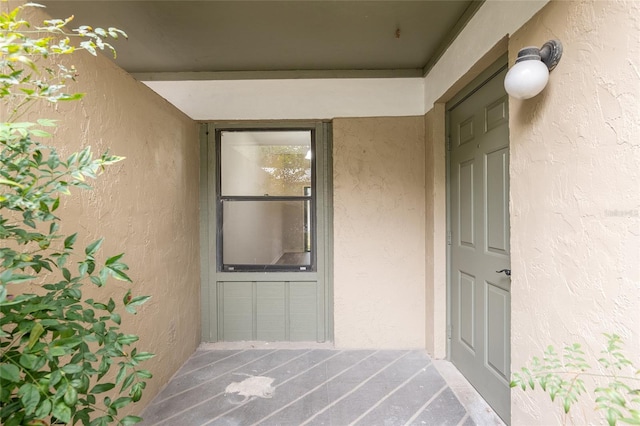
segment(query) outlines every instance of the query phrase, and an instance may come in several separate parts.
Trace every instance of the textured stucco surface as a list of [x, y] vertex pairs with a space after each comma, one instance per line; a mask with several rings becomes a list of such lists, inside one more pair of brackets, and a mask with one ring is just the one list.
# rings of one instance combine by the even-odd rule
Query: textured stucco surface
[[[512, 333], [512, 372], [552, 343], [558, 349], [571, 342], [582, 343], [597, 358], [604, 342], [603, 333], [617, 333], [624, 339], [628, 355], [638, 364], [640, 348], [640, 123], [640, 2], [594, 1], [571, 2], [559, 1], [550, 3], [511, 38], [509, 45], [510, 65], [520, 47], [539, 46], [551, 37], [561, 40], [564, 46], [564, 54], [545, 91], [536, 98], [526, 101], [510, 100], [511, 163]], [[543, 392], [512, 392], [512, 424], [559, 424], [563, 419], [559, 405], [552, 405]], [[572, 410], [574, 424], [605, 424], [605, 420], [588, 399]]]
[[425, 192], [426, 196], [425, 213], [425, 253], [426, 265], [425, 300], [426, 330], [425, 341], [427, 351], [435, 358], [444, 358], [446, 354], [446, 253], [444, 249], [446, 245], [446, 189], [445, 146], [444, 142], [445, 134], [445, 109], [444, 104], [436, 104], [425, 116]]
[[[96, 155], [104, 151], [127, 157], [124, 161], [108, 168], [94, 184], [94, 191], [87, 192], [73, 191], [73, 195], [64, 200], [61, 232], [68, 234], [78, 231], [78, 248], [102, 236], [106, 238], [99, 258], [123, 252], [127, 254], [123, 260], [130, 266], [129, 274], [134, 282], [132, 288], [135, 295], [151, 295], [152, 299], [140, 308], [136, 317], [123, 312], [122, 331], [139, 334], [138, 348], [156, 353], [156, 357], [143, 364], [155, 375], [148, 383], [143, 400], [130, 410], [139, 413], [197, 347], [200, 337], [199, 295], [198, 142], [197, 124], [142, 84], [138, 82], [101, 55], [94, 57], [80, 51], [71, 58], [78, 71], [78, 82], [70, 84], [70, 90], [87, 93], [82, 101], [31, 109], [29, 119], [45, 117], [59, 120], [59, 126], [51, 142], [64, 154], [90, 145]], [[121, 300], [129, 285], [112, 279], [102, 290], [89, 284], [84, 289], [84, 298]]]
[[337, 347], [423, 348], [425, 343], [425, 223], [424, 116], [391, 118], [335, 119], [333, 128], [334, 188], [334, 307], [335, 343]]

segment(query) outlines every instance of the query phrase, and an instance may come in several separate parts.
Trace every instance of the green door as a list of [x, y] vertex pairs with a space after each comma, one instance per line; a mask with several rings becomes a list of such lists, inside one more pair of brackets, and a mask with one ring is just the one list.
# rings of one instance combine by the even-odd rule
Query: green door
[[450, 359], [501, 417], [508, 423], [510, 416], [510, 270], [509, 231], [509, 162], [508, 101], [503, 85], [506, 68], [505, 64], [490, 80], [478, 83], [466, 92], [471, 94], [448, 107], [450, 144], [449, 164], [450, 229], [451, 235], [449, 283], [450, 297]]
[[204, 158], [202, 162], [202, 280], [203, 340], [207, 342], [224, 341], [307, 341], [322, 342], [331, 339], [331, 290], [329, 278], [330, 190], [330, 124], [321, 122], [305, 123], [212, 123], [203, 126], [201, 154]]

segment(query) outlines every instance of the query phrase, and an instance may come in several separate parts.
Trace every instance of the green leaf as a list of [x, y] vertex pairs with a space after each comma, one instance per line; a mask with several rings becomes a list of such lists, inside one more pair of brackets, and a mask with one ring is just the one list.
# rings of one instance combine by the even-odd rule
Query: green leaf
[[77, 386], [77, 390], [82, 393], [86, 393], [89, 389], [90, 382], [89, 377], [88, 375], [82, 375], [80, 381], [79, 385]]
[[99, 417], [91, 421], [92, 422], [88, 425], [91, 426], [107, 426], [113, 421], [113, 417], [111, 415], [107, 415], [105, 416]]
[[123, 257], [124, 255], [124, 253], [122, 253], [115, 256], [108, 258], [105, 263], [106, 266], [109, 266], [113, 264]]
[[133, 282], [130, 278], [122, 269], [113, 267], [107, 267], [108, 270], [111, 275], [118, 280], [128, 282]]
[[2, 178], [0, 178], [0, 184], [2, 184], [10, 186], [14, 186], [23, 189], [21, 188], [25, 188], [23, 186], [16, 182], [8, 179]]
[[29, 349], [33, 348], [33, 347], [43, 333], [44, 332], [44, 328], [40, 322], [36, 322], [32, 329], [30, 333], [28, 347]]
[[38, 129], [33, 129], [30, 131], [31, 135], [38, 137], [42, 137], [47, 138], [51, 137], [51, 133]]
[[122, 408], [131, 403], [132, 399], [129, 397], [120, 397], [111, 403], [111, 407], [118, 409]]
[[94, 394], [102, 393], [110, 390], [114, 388], [116, 384], [112, 383], [104, 383], [102, 384], [98, 384], [94, 386], [91, 390], [91, 393]]
[[153, 377], [151, 372], [147, 370], [137, 370], [135, 373], [137, 377], [144, 379], [149, 379]]
[[26, 383], [21, 386], [18, 392], [18, 395], [25, 409], [25, 414], [29, 416], [36, 412], [36, 408], [40, 400], [40, 393], [38, 387], [30, 383]]
[[74, 374], [83, 371], [83, 369], [82, 365], [74, 364], [68, 364], [64, 366], [63, 366], [61, 370], [65, 373], [68, 374]]
[[130, 415], [128, 415], [121, 420], [122, 426], [127, 426], [135, 424], [141, 422], [143, 419], [141, 417]]
[[52, 404], [50, 400], [44, 399], [37, 408], [35, 412], [35, 417], [40, 419], [48, 417], [50, 415], [52, 408]]
[[119, 344], [124, 345], [130, 345], [135, 342], [139, 340], [139, 336], [131, 334], [122, 334], [116, 339]]
[[58, 357], [62, 356], [66, 354], [66, 352], [65, 348], [61, 347], [53, 347], [49, 350], [49, 354], [53, 357]]
[[123, 303], [125, 306], [129, 304], [132, 299], [131, 289], [130, 291], [129, 289], [123, 297]]
[[88, 256], [93, 256], [99, 249], [102, 244], [104, 239], [100, 238], [92, 243], [88, 246], [87, 246], [85, 250], [85, 254]]
[[20, 382], [20, 369], [16, 366], [12, 364], [2, 363], [0, 366], [0, 379], [7, 380], [13, 382]]
[[90, 417], [89, 413], [95, 410], [93, 410], [87, 407], [83, 409], [76, 412], [74, 416], [73, 424], [77, 424], [79, 422], [84, 425], [88, 425], [90, 422]]
[[141, 305], [145, 303], [152, 298], [150, 297], [152, 296], [136, 296], [127, 304], [133, 306]]
[[99, 287], [105, 286], [104, 285], [105, 283], [102, 277], [98, 276], [91, 276], [90, 279], [91, 282], [95, 285]]
[[0, 283], [5, 284], [17, 284], [26, 282], [35, 279], [36, 277], [30, 275], [22, 274], [13, 274], [11, 270], [5, 270], [0, 276]]
[[125, 378], [128, 368], [127, 370], [127, 366], [125, 363], [121, 363], [121, 364], [120, 368], [116, 377], [116, 384], [123, 382], [121, 381]]
[[75, 93], [73, 94], [64, 94], [59, 97], [58, 100], [63, 101], [73, 101], [82, 99], [84, 97], [85, 93]]
[[136, 382], [132, 387], [130, 391], [130, 395], [131, 395], [133, 401], [136, 402], [140, 400], [141, 398], [143, 389], [147, 386], [145, 382]]
[[57, 122], [57, 120], [45, 119], [38, 119], [37, 122], [40, 125], [46, 127], [55, 127]]
[[107, 310], [107, 305], [98, 302], [94, 302], [91, 300], [86, 302], [96, 309], [105, 310]]
[[52, 386], [54, 386], [62, 379], [62, 375], [60, 370], [56, 370], [51, 373], [50, 381], [50, 385]]
[[131, 358], [137, 362], [141, 362], [145, 360], [151, 359], [151, 358], [155, 357], [155, 354], [148, 352], [141, 352], [139, 353], [138, 353]]
[[64, 402], [58, 402], [53, 409], [53, 415], [60, 421], [64, 423], [69, 423], [71, 419], [71, 415], [72, 413], [71, 408], [64, 404]]
[[22, 353], [19, 360], [20, 365], [29, 370], [39, 369], [38, 364], [42, 362], [44, 365], [45, 359], [36, 355], [32, 354]]
[[65, 239], [64, 241], [64, 245], [65, 249], [69, 249], [73, 248], [73, 244], [74, 245], [77, 238], [77, 233], [75, 233]]
[[611, 408], [608, 408], [606, 412], [606, 418], [609, 425], [610, 426], [615, 426], [619, 417], [619, 413], [615, 410]]
[[120, 392], [122, 392], [132, 385], [135, 378], [134, 374], [133, 373], [128, 376], [125, 379], [121, 387]]
[[98, 375], [98, 380], [100, 380], [109, 370], [111, 365], [110, 361], [110, 357], [109, 360], [107, 357], [103, 357], [98, 368], [99, 376]]
[[78, 400], [78, 395], [76, 389], [75, 389], [71, 386], [69, 386], [66, 391], [64, 397], [64, 401], [66, 405], [70, 407], [74, 407], [77, 404]]

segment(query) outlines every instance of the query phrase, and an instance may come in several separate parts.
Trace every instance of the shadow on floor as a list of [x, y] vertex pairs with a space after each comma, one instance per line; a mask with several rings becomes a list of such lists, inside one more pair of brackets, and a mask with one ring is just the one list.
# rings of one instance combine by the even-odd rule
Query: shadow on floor
[[434, 361], [422, 350], [339, 350], [326, 348], [296, 349], [214, 349], [210, 346], [202, 346], [185, 364], [143, 413], [144, 425], [298, 425], [443, 425], [462, 426], [503, 424], [500, 420], [452, 365], [445, 361]]

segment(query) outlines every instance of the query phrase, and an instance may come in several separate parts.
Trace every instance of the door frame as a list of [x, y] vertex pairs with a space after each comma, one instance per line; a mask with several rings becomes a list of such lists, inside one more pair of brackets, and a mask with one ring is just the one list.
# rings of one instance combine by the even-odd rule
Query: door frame
[[[453, 336], [457, 335], [458, 320], [454, 321], [453, 315], [454, 311], [453, 289], [454, 281], [453, 260], [454, 246], [455, 242], [459, 237], [452, 234], [454, 213], [452, 208], [454, 203], [452, 197], [454, 190], [452, 186], [452, 176], [454, 172], [451, 163], [455, 143], [452, 139], [453, 132], [451, 119], [453, 112], [459, 106], [481, 90], [489, 96], [493, 96], [496, 92], [488, 92], [483, 88], [488, 87], [498, 90], [497, 85], [501, 85], [502, 81], [497, 79], [503, 77], [508, 67], [507, 55], [503, 55], [483, 71], [464, 88], [457, 93], [445, 106], [445, 120], [446, 142], [445, 158], [446, 190], [446, 233], [447, 237], [446, 278], [447, 320], [446, 335], [447, 359], [453, 362]], [[488, 347], [486, 342], [482, 344], [483, 352], [478, 359], [474, 357], [471, 364], [462, 361], [465, 357], [463, 353], [456, 350], [456, 357], [460, 363], [459, 367], [461, 372], [466, 371], [469, 376], [469, 380], [478, 390], [483, 398], [495, 405], [506, 424], [510, 424], [511, 394], [507, 378], [506, 388], [503, 387], [504, 380], [493, 381], [491, 374], [484, 369], [489, 370], [488, 361]], [[512, 333], [507, 331], [508, 339], [505, 343], [508, 355], [512, 344]], [[510, 330], [511, 326], [511, 306], [509, 302], [507, 321], [503, 324]], [[487, 309], [484, 298], [482, 301], [474, 301], [474, 307]], [[505, 357], [507, 373], [510, 369], [510, 358]], [[511, 211], [507, 205], [509, 220], [509, 230], [511, 221]], [[509, 124], [508, 119], [506, 123], [507, 138], [509, 138]], [[486, 322], [483, 327], [484, 333], [488, 332]], [[504, 91], [500, 91], [500, 98], [504, 99], [503, 95]], [[510, 143], [505, 147], [510, 153]], [[484, 341], [486, 336], [477, 336]], [[507, 180], [510, 173], [507, 169]], [[478, 361], [482, 361], [482, 365], [478, 365]], [[480, 132], [487, 130], [479, 128]], [[511, 256], [509, 252], [509, 266]], [[485, 376], [488, 381], [482, 380]]]
[[317, 203], [317, 227], [322, 230], [322, 234], [317, 235], [317, 269], [313, 272], [271, 272], [261, 273], [260, 281], [283, 281], [315, 277], [323, 283], [324, 293], [321, 307], [325, 322], [319, 326], [318, 334], [324, 334], [324, 341], [334, 341], [333, 308], [333, 249], [332, 132], [331, 121], [325, 120], [304, 121], [290, 120], [256, 121], [213, 121], [200, 123], [200, 252], [201, 310], [201, 342], [219, 342], [217, 315], [211, 315], [211, 306], [216, 309], [217, 291], [216, 283], [222, 279], [229, 281], [240, 281], [255, 280], [256, 272], [228, 272], [218, 271], [217, 258], [216, 168], [216, 129], [313, 129], [317, 135], [316, 156], [316, 179], [319, 184], [316, 198], [323, 201]]
[[446, 356], [447, 360], [451, 360], [451, 334], [452, 329], [451, 306], [451, 251], [452, 247], [451, 226], [451, 167], [450, 163], [451, 159], [450, 140], [450, 111], [473, 94], [486, 83], [502, 71], [508, 66], [507, 54], [504, 54], [490, 65], [454, 96], [445, 104], [445, 163], [446, 185], [446, 232], [447, 236], [446, 257]]

